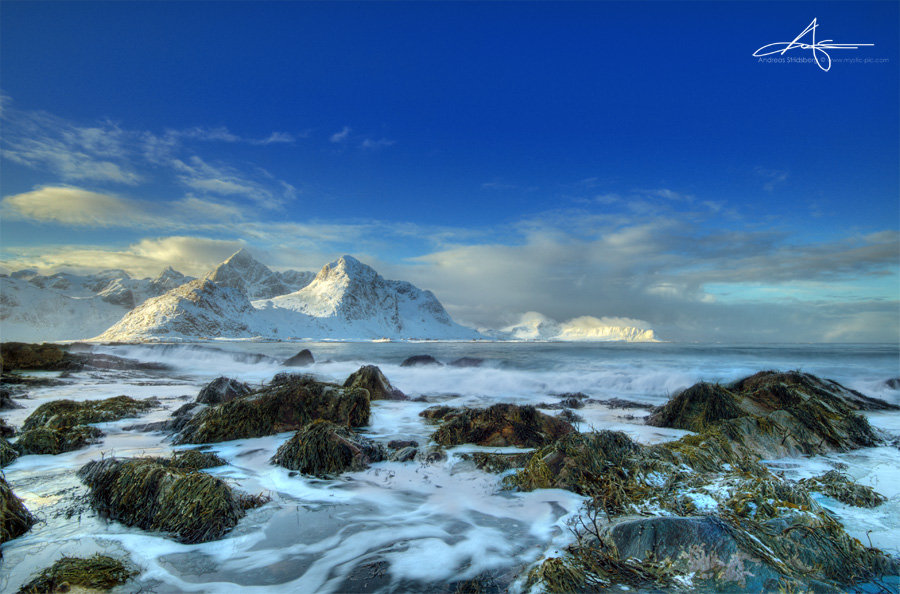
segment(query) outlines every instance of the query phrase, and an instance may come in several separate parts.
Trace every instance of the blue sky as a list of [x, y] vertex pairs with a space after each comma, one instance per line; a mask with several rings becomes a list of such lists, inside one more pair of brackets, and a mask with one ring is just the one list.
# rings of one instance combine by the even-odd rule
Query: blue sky
[[[113, 267], [149, 277], [168, 265], [198, 275], [243, 245], [272, 268], [315, 269], [343, 253], [353, 254], [386, 275], [432, 289], [460, 323], [497, 327], [533, 310], [561, 321], [583, 315], [639, 320], [671, 340], [826, 341], [897, 341], [900, 337], [900, 242], [900, 94], [898, 2], [368, 2], [5, 2], [0, 3], [0, 175], [0, 258], [5, 269], [88, 271]], [[816, 18], [816, 41], [874, 46], [826, 50], [834, 61], [827, 72], [810, 62], [762, 62], [751, 54], [768, 43], [793, 41]], [[812, 49], [796, 48], [782, 57], [812, 58]]]

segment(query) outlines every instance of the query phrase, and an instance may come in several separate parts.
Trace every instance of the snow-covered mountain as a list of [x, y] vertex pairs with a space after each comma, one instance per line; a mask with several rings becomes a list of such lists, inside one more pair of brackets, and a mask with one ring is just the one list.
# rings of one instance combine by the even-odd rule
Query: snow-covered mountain
[[386, 280], [373, 269], [350, 256], [346, 255], [322, 268], [309, 285], [298, 291], [270, 299], [254, 301], [253, 306], [265, 312], [283, 337], [286, 331], [295, 336], [302, 336], [306, 333], [331, 338], [392, 338], [469, 339], [482, 338], [478, 332], [455, 323], [432, 292], [419, 289], [406, 281]]
[[653, 330], [646, 327], [646, 323], [636, 320], [610, 319], [600, 319], [589, 316], [583, 316], [560, 323], [538, 312], [528, 312], [522, 316], [519, 322], [503, 329], [484, 332], [494, 338], [502, 340], [537, 341], [605, 342], [610, 341], [645, 342], [657, 342]]
[[231, 287], [221, 287], [206, 278], [200, 278], [178, 287], [160, 296], [152, 298], [126, 314], [120, 321], [98, 336], [95, 340], [108, 341], [189, 340], [208, 338], [243, 338], [255, 336], [253, 326], [258, 312], [241, 292]]
[[[423, 291], [406, 282], [386, 280], [368, 266], [349, 256], [345, 256], [323, 268], [307, 286], [290, 294], [251, 302], [236, 287], [221, 287], [210, 275], [144, 303], [125, 316], [119, 323], [96, 338], [105, 341], [136, 341], [186, 339], [203, 337], [284, 339], [291, 338], [375, 339], [384, 338], [473, 339], [481, 337], [476, 331], [454, 323], [431, 291]], [[238, 252], [239, 268], [258, 279], [265, 278], [249, 254]], [[246, 281], [249, 275], [241, 274], [239, 278]], [[228, 274], [232, 281], [238, 277]]]
[[95, 274], [82, 276], [65, 273], [43, 276], [32, 270], [18, 271], [9, 276], [0, 276], [0, 341], [42, 341], [75, 340], [97, 335], [116, 323], [130, 310], [147, 299], [164, 293], [192, 279], [168, 268], [155, 278], [133, 279], [124, 270], [108, 270]]
[[242, 249], [205, 275], [204, 277], [222, 287], [230, 287], [236, 289], [245, 295], [249, 300], [267, 299], [294, 292], [308, 285], [314, 278], [314, 273], [306, 271], [302, 272], [291, 270], [284, 273], [275, 272], [253, 258], [246, 249]]

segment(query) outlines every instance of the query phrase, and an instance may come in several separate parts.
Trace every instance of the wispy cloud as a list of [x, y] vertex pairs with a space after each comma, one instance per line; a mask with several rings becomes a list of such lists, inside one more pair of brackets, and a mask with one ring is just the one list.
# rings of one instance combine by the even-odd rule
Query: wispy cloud
[[767, 192], [771, 192], [779, 185], [787, 180], [789, 176], [789, 172], [785, 170], [776, 169], [761, 167], [757, 166], [754, 170], [755, 174], [764, 180], [763, 189]]
[[351, 130], [348, 126], [344, 126], [340, 131], [335, 133], [330, 136], [330, 142], [335, 143], [340, 143], [344, 141], [350, 136]]

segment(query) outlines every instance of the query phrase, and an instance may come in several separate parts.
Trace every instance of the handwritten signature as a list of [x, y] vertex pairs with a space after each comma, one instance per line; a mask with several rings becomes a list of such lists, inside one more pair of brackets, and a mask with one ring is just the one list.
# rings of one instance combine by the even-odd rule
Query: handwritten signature
[[[777, 53], [783, 54], [792, 49], [811, 49], [817, 65], [824, 71], [828, 71], [831, 66], [831, 56], [824, 50], [842, 49], [857, 49], [863, 46], [874, 46], [874, 44], [836, 44], [829, 40], [816, 42], [817, 19], [815, 17], [810, 24], [792, 42], [778, 42], [765, 45], [754, 52], [753, 57], [762, 57]], [[798, 42], [799, 40], [811, 32], [812, 36], [812, 44]], [[823, 58], [827, 65], [823, 65]]]

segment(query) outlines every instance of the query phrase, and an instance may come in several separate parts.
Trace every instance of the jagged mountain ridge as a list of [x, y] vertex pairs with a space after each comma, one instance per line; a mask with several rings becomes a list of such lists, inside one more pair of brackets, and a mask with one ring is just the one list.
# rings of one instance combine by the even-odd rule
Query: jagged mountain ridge
[[[97, 337], [99, 341], [132, 341], [184, 339], [203, 337], [282, 339], [295, 338], [370, 339], [388, 338], [472, 339], [481, 337], [476, 331], [454, 323], [431, 291], [423, 291], [406, 282], [386, 280], [370, 267], [349, 256], [345, 256], [325, 266], [306, 287], [285, 295], [251, 301], [235, 286], [223, 287], [211, 279], [221, 271], [227, 272], [221, 277], [236, 286], [249, 278], [264, 281], [268, 278], [261, 265], [244, 251], [229, 259], [229, 267], [216, 267], [217, 272], [144, 303], [128, 314], [117, 324]], [[216, 299], [225, 299], [225, 305], [217, 303]]]
[[234, 288], [246, 295], [249, 300], [267, 299], [294, 292], [306, 286], [313, 280], [314, 276], [313, 272], [300, 272], [291, 270], [283, 273], [273, 271], [253, 258], [246, 249], [241, 249], [221, 264], [209, 272], [203, 277], [223, 287], [229, 287]]
[[589, 316], [583, 316], [560, 323], [537, 312], [527, 312], [518, 323], [499, 330], [490, 330], [484, 332], [497, 340], [531, 341], [594, 342], [611, 342], [615, 341], [632, 342], [658, 342], [652, 329], [640, 327], [637, 320], [624, 320], [607, 321]]

